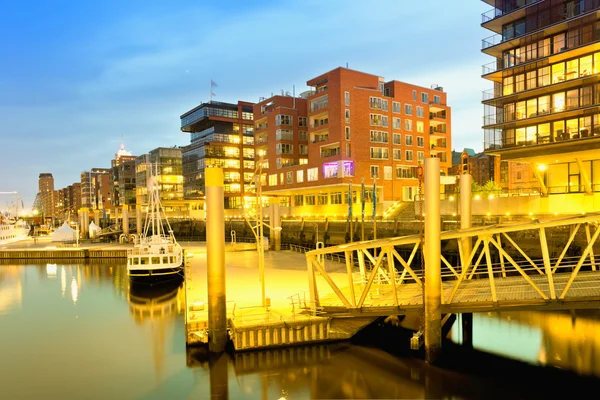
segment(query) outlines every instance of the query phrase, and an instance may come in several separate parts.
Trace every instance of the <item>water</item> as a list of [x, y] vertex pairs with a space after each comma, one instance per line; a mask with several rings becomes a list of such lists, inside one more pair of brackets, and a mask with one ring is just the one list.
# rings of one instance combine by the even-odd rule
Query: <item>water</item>
[[[93, 263], [82, 265], [51, 264], [35, 265], [0, 265], [0, 391], [2, 399], [175, 399], [225, 397], [236, 399], [387, 398], [532, 398], [517, 386], [506, 385], [516, 370], [507, 370], [503, 376], [482, 377], [475, 374], [431, 367], [419, 360], [401, 355], [391, 355], [377, 348], [346, 343], [295, 348], [259, 353], [225, 354], [217, 359], [208, 357], [198, 349], [186, 349], [183, 318], [184, 292], [181, 286], [148, 293], [130, 292], [124, 264]], [[540, 365], [550, 365], [563, 369], [570, 369], [582, 375], [600, 376], [599, 332], [600, 320], [594, 314], [589, 318], [575, 318], [568, 314], [515, 313], [495, 315], [476, 315], [474, 319], [474, 347]], [[406, 348], [407, 341], [393, 332], [390, 341]], [[455, 342], [461, 342], [460, 330], [454, 329], [451, 334]], [[541, 380], [554, 378], [552, 373], [541, 371]], [[583, 387], [576, 378], [569, 381], [574, 386]]]

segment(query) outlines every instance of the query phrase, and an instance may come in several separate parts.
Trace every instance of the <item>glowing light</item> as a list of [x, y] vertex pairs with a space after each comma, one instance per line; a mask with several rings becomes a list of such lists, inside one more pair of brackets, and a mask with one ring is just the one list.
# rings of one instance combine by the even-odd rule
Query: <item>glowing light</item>
[[494, 194], [490, 194], [489, 196], [488, 194], [488, 199], [494, 199], [495, 195], [494, 197]]
[[487, 212], [487, 216], [491, 216], [491, 212]]
[[449, 198], [449, 201], [454, 201], [454, 196], [451, 195]]
[[452, 216], [456, 216], [457, 214], [456, 213], [452, 213]]
[[542, 171], [546, 171], [547, 167], [547, 165], [543, 164], [538, 164], [537, 166], [538, 170], [544, 172]]
[[479, 200], [480, 199], [480, 195], [476, 195], [475, 198], [475, 200]]
[[529, 215], [532, 216], [534, 214], [531, 212], [529, 212]]
[[505, 216], [506, 214], [506, 216], [510, 216], [510, 212], [506, 212]]
[[71, 282], [71, 292], [73, 303], [76, 303], [78, 298], [78, 288], [76, 280], [74, 276]]
[[555, 217], [557, 214], [558, 216], [558, 212], [554, 212]]

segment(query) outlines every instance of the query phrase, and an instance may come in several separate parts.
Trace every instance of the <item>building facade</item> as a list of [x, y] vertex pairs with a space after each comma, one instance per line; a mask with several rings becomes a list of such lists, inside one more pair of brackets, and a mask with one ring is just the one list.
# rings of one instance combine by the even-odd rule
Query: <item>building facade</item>
[[183, 148], [183, 162], [184, 194], [186, 199], [199, 199], [205, 196], [205, 167], [222, 167], [224, 174], [225, 208], [229, 210], [241, 210], [247, 202], [253, 201], [251, 189], [255, 165], [253, 118], [253, 103], [240, 101], [236, 104], [211, 101], [207, 103], [203, 103], [180, 116], [181, 130], [190, 134], [190, 145]]
[[159, 147], [146, 154], [137, 157], [135, 162], [136, 180], [136, 204], [143, 205], [148, 205], [148, 192], [147, 187], [151, 171], [154, 171], [156, 182], [159, 186], [159, 190], [161, 201], [168, 200], [183, 200], [182, 150], [177, 147], [169, 148]]
[[451, 167], [451, 114], [446, 102], [446, 95], [440, 87], [426, 88], [397, 81], [386, 81], [379, 76], [343, 68], [337, 68], [306, 82], [312, 89], [301, 98], [278, 96], [259, 102], [254, 108], [255, 115], [256, 159], [264, 158], [263, 166], [264, 182], [263, 193], [273, 196], [287, 196], [291, 198], [291, 214], [345, 214], [349, 212], [348, 193], [352, 189], [351, 200], [354, 216], [360, 207], [363, 181], [368, 189], [365, 194], [368, 214], [372, 212], [373, 185], [375, 189], [377, 203], [382, 203], [376, 210], [377, 215], [382, 214], [387, 206], [399, 201], [412, 201], [418, 192], [418, 166], [431, 156], [440, 158], [441, 173], [446, 175]]
[[40, 211], [43, 217], [45, 223], [49, 218], [51, 221], [54, 216], [55, 207], [54, 194], [54, 179], [52, 173], [40, 173], [38, 181], [38, 191], [40, 194], [41, 205], [42, 209], [38, 211]]
[[126, 151], [123, 142], [119, 150], [115, 155], [115, 158], [111, 162], [112, 183], [111, 190], [112, 193], [111, 202], [112, 207], [117, 207], [125, 205], [130, 206], [135, 206], [136, 202], [136, 169], [135, 162], [137, 157]]
[[483, 77], [492, 83], [493, 88], [483, 93], [485, 153], [501, 156], [501, 160], [528, 164], [542, 195], [580, 193], [589, 195], [600, 189], [600, 117], [600, 85], [598, 81], [600, 70], [600, 2], [596, 0], [544, 0], [538, 1], [484, 0], [494, 8], [483, 14], [482, 26], [495, 33], [482, 42], [483, 52], [496, 59], [483, 67]]

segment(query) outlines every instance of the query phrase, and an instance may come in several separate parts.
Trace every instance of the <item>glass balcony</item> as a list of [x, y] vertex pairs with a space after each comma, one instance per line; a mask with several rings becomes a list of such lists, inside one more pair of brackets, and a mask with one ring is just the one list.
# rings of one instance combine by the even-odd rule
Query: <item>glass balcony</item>
[[482, 24], [483, 24], [497, 18], [511, 13], [527, 6], [542, 1], [540, 0], [522, 0], [516, 3], [521, 3], [513, 6], [509, 4], [506, 4], [506, 9], [502, 10], [497, 8], [493, 8], [482, 14]]

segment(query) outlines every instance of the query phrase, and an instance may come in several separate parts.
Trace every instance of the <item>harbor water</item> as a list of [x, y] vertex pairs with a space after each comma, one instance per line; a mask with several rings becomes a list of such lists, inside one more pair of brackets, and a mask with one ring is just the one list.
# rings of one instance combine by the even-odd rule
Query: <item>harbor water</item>
[[[576, 395], [581, 390], [600, 387], [600, 318], [598, 313], [527, 313], [475, 314], [473, 320], [473, 346], [478, 356], [461, 352], [460, 316], [449, 334], [450, 341], [444, 344], [458, 361], [445, 368], [432, 367], [407, 351], [409, 337], [389, 324], [378, 331], [376, 327], [351, 342], [273, 350], [265, 352], [225, 354], [213, 358], [198, 348], [186, 348], [184, 323], [185, 293], [182, 285], [142, 292], [130, 289], [124, 263], [97, 261], [89, 264], [65, 264], [57, 263], [0, 265], [0, 398], [7, 399], [152, 399], [223, 398], [246, 399], [379, 398], [532, 398], [561, 393]], [[460, 359], [481, 365], [464, 366]]]

